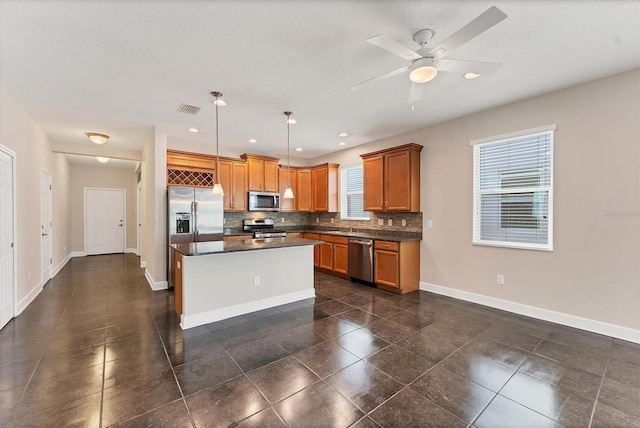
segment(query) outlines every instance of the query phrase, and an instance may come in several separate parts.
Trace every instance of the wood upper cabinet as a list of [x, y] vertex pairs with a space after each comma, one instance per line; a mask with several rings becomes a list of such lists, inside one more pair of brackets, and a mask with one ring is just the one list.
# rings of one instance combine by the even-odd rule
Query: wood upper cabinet
[[338, 212], [338, 190], [337, 186], [338, 166], [337, 164], [329, 163], [317, 166], [312, 169], [312, 211], [317, 212]]
[[248, 183], [248, 191], [278, 192], [278, 160], [280, 159], [264, 156], [247, 154], [245, 153], [240, 156], [241, 158], [246, 160]]
[[[288, 170], [287, 166], [279, 166], [279, 192], [281, 197], [280, 202], [280, 211], [296, 211], [296, 203], [299, 196], [296, 183], [297, 183], [297, 176], [295, 167], [290, 169], [290, 179], [289, 177]], [[285, 190], [289, 184], [294, 194], [294, 199], [285, 199], [284, 196]]]
[[215, 169], [215, 156], [174, 150], [167, 150], [167, 167], [184, 170], [200, 170], [211, 171]]
[[220, 182], [224, 191], [224, 210], [229, 211], [243, 211], [247, 210], [247, 201], [246, 170], [245, 163], [226, 159], [220, 161]]
[[312, 173], [311, 169], [303, 168], [298, 168], [296, 172], [297, 183], [297, 192], [295, 195], [296, 207], [297, 211], [308, 212], [312, 210]]
[[420, 153], [423, 147], [414, 143], [362, 155], [364, 175], [364, 209], [368, 211], [401, 211], [418, 212], [420, 208]]
[[374, 247], [374, 272], [375, 282], [380, 288], [401, 293], [405, 293], [417, 290], [419, 288], [420, 264], [420, 241], [400, 242], [396, 242], [376, 240]]

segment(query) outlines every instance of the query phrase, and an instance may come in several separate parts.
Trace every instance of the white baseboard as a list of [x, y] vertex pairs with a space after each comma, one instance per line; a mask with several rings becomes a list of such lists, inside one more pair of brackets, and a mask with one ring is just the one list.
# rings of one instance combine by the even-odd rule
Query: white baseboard
[[315, 288], [310, 289], [245, 303], [229, 307], [196, 314], [188, 315], [182, 314], [180, 326], [181, 324], [182, 329], [186, 329], [237, 316], [261, 310], [310, 298], [315, 297]]
[[420, 282], [420, 289], [426, 291], [480, 304], [507, 311], [580, 329], [617, 338], [636, 343], [640, 343], [640, 330], [630, 328], [559, 312], [501, 299], [482, 295], [462, 290], [450, 288], [424, 282]]
[[37, 285], [23, 298], [17, 304], [14, 317], [16, 317], [22, 313], [29, 305], [40, 293], [43, 289], [44, 284], [45, 283], [41, 282]]
[[52, 278], [56, 276], [72, 258], [72, 253], [70, 253], [53, 269], [52, 274]]
[[145, 277], [147, 280], [150, 286], [154, 291], [168, 289], [168, 282], [166, 281], [160, 281], [156, 282], [151, 275], [147, 269], [145, 269]]
[[71, 257], [82, 257], [87, 256], [87, 255], [86, 251], [75, 251], [71, 253]]
[[137, 254], [137, 249], [135, 248], [126, 248], [125, 251], [125, 253], [130, 253]]
[[141, 259], [140, 264], [140, 268], [145, 268], [147, 267], [147, 263], [146, 261], [142, 261]]

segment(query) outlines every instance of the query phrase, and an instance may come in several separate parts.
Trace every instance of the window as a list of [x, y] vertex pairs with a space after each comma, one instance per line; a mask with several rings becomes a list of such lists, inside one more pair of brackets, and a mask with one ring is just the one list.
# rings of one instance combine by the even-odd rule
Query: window
[[553, 183], [553, 133], [556, 125], [495, 137], [472, 141], [473, 151], [473, 244], [498, 246], [552, 251], [553, 247], [552, 231]]
[[340, 206], [341, 214], [341, 219], [356, 220], [370, 220], [370, 213], [363, 210], [363, 166], [357, 166], [359, 167], [341, 168], [341, 202]]

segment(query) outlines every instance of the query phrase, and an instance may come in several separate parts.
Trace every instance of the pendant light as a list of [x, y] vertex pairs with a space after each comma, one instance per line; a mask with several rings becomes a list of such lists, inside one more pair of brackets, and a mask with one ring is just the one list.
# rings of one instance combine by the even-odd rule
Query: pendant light
[[219, 132], [218, 109], [219, 106], [224, 106], [227, 104], [221, 98], [223, 94], [220, 92], [215, 91], [210, 94], [215, 98], [214, 103], [215, 107], [216, 127], [216, 180], [212, 190], [212, 194], [218, 196], [224, 196], [224, 191], [220, 183], [219, 178]]
[[285, 199], [293, 199], [294, 195], [290, 185], [291, 184], [290, 179], [290, 125], [296, 123], [295, 120], [290, 117], [293, 113], [289, 111], [284, 112], [287, 118], [286, 122], [287, 124], [287, 187], [285, 190], [283, 197]]

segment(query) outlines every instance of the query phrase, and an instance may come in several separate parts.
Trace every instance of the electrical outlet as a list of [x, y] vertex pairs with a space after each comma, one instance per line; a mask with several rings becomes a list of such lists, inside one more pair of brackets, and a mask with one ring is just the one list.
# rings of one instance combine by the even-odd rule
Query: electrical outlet
[[433, 226], [432, 220], [427, 220], [427, 228], [432, 228]]
[[226, 224], [226, 218], [223, 218], [223, 224]]
[[283, 222], [285, 222], [285, 218], [283, 217], [281, 217], [281, 222], [285, 223]]
[[319, 224], [319, 219], [317, 216], [315, 220], [317, 224], [318, 222]]
[[384, 224], [384, 219], [378, 219], [378, 224], [379, 226], [383, 226]]
[[401, 222], [402, 227], [406, 227], [407, 226], [407, 222], [406, 219], [402, 219]]
[[335, 219], [333, 218], [331, 218], [330, 221], [332, 224], [334, 223]]
[[506, 284], [505, 283], [504, 275], [498, 274], [497, 277], [497, 284], [502, 285]]
[[255, 275], [254, 278], [254, 285], [256, 286], [260, 285], [260, 277], [259, 275]]
[[393, 221], [392, 219], [388, 219], [388, 226], [392, 226], [393, 225]]

